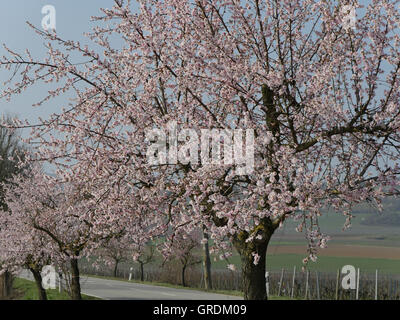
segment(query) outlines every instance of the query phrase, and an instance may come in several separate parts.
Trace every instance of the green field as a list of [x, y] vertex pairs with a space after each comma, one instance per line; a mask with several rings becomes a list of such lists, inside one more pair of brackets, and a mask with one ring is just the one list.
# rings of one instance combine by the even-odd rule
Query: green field
[[[365, 219], [369, 216], [378, 213], [354, 213], [355, 217], [352, 221], [352, 228], [342, 232], [343, 224], [345, 220], [341, 214], [333, 212], [325, 213], [319, 220], [322, 232], [332, 237], [327, 246], [334, 245], [351, 245], [395, 247], [400, 247], [400, 226], [370, 226], [362, 224], [363, 219]], [[291, 219], [288, 219], [283, 228], [277, 230], [271, 240], [267, 258], [267, 269], [271, 271], [281, 270], [283, 268], [292, 270], [295, 265], [298, 270], [302, 268], [302, 260], [307, 254], [307, 243], [304, 233], [299, 233], [295, 231], [297, 223]], [[310, 262], [307, 267], [311, 270], [317, 270], [321, 272], [335, 272], [345, 265], [352, 265], [359, 268], [362, 272], [373, 273], [376, 269], [383, 274], [396, 274], [400, 275], [400, 260], [393, 259], [373, 258], [373, 251], [370, 258], [364, 257], [328, 256], [318, 256], [317, 262]], [[212, 268], [216, 270], [227, 269], [227, 264], [232, 263], [236, 265], [238, 270], [240, 270], [240, 259], [237, 253], [234, 251], [228, 262], [224, 260], [222, 261], [217, 257], [212, 256]], [[304, 250], [298, 253], [274, 253], [276, 247], [293, 245], [302, 246]], [[145, 269], [152, 268], [159, 269], [162, 262], [162, 256], [156, 253], [156, 260], [151, 264], [145, 267]], [[122, 263], [127, 270], [132, 266], [137, 269], [137, 264], [133, 262]], [[197, 256], [203, 255], [201, 249], [197, 249]], [[96, 259], [94, 256], [91, 261]]]
[[[343, 257], [323, 256], [318, 258], [316, 262], [309, 262], [307, 269], [323, 272], [336, 272], [337, 270], [345, 265], [352, 265], [366, 273], [374, 273], [377, 268], [380, 273], [391, 274], [400, 274], [400, 260], [366, 258], [352, 257]], [[292, 270], [295, 265], [297, 270], [302, 270], [302, 259], [306, 256], [299, 254], [281, 254], [273, 255], [267, 255], [267, 270], [273, 271], [277, 271], [283, 268], [287, 270]], [[227, 262], [225, 261], [213, 261], [212, 266], [216, 269], [221, 269], [226, 268]], [[240, 269], [240, 257], [236, 255], [229, 258], [229, 262], [235, 264], [238, 270]]]
[[[352, 227], [346, 231], [342, 231], [343, 225], [345, 219], [341, 214], [330, 212], [322, 216], [319, 220], [322, 232], [332, 237], [327, 246], [334, 244], [337, 245], [352, 245], [373, 246], [400, 247], [400, 226], [368, 226], [361, 223], [363, 219], [374, 213], [360, 214], [354, 214], [355, 218], [352, 221]], [[302, 268], [302, 261], [306, 254], [307, 242], [305, 238], [305, 234], [296, 232], [295, 229], [298, 223], [292, 220], [287, 220], [284, 226], [275, 233], [271, 239], [269, 251], [267, 257], [267, 269], [272, 271], [279, 270], [283, 268], [292, 270], [295, 265], [298, 270]], [[325, 256], [318, 256], [317, 262], [309, 262], [308, 267], [311, 270], [317, 270], [323, 272], [335, 272], [345, 265], [352, 265], [359, 268], [365, 272], [372, 273], [377, 269], [380, 273], [395, 274], [400, 274], [400, 260], [390, 259], [355, 257]], [[298, 245], [304, 247], [304, 253], [296, 254], [274, 254], [274, 249], [270, 246], [288, 246], [291, 245]], [[240, 269], [240, 259], [236, 252], [229, 259], [229, 263], [233, 263]], [[226, 268], [227, 262], [218, 260], [213, 262], [213, 268], [221, 269]]]
[[[342, 231], [345, 219], [341, 214], [333, 212], [329, 212], [322, 215], [319, 219], [319, 223], [321, 228], [321, 232], [331, 236], [332, 238], [331, 242], [338, 244], [338, 243], [371, 245], [400, 246], [400, 226], [370, 226], [362, 224], [362, 221], [366, 219], [369, 216], [377, 213], [358, 214], [354, 214], [351, 228], [344, 231]], [[277, 230], [273, 236], [270, 244], [283, 243], [289, 241], [291, 245], [294, 242], [305, 244], [304, 233], [299, 233], [295, 231], [295, 229], [298, 223], [289, 218], [283, 227]]]

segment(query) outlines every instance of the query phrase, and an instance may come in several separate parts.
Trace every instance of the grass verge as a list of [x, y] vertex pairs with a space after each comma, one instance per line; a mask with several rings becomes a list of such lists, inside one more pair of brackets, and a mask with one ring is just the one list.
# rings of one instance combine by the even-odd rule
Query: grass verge
[[[13, 300], [38, 300], [39, 298], [36, 285], [33, 281], [28, 280], [21, 278], [15, 278], [13, 285], [14, 292], [14, 296]], [[61, 293], [56, 289], [46, 289], [48, 300], [71, 300], [70, 296], [64, 291]], [[98, 298], [86, 295], [82, 295], [83, 300], [102, 300]]]

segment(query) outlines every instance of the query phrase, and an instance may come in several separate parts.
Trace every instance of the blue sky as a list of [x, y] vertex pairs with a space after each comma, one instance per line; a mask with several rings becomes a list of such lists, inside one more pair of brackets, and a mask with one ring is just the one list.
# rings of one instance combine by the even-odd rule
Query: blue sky
[[[114, 2], [113, 0], [43, 0], [2, 0], [0, 14], [0, 57], [5, 54], [3, 47], [4, 44], [18, 52], [23, 53], [26, 48], [29, 48], [34, 57], [41, 57], [44, 53], [43, 45], [44, 41], [26, 23], [27, 20], [36, 26], [41, 28], [41, 22], [44, 16], [41, 12], [44, 5], [53, 5], [56, 10], [56, 17], [57, 31], [58, 35], [65, 39], [69, 39], [85, 41], [84, 32], [89, 32], [94, 23], [90, 21], [90, 16], [101, 15], [99, 8], [111, 8]], [[28, 119], [34, 122], [39, 116], [44, 118], [51, 113], [59, 109], [58, 102], [66, 102], [58, 99], [41, 107], [33, 108], [32, 104], [41, 100], [45, 95], [47, 87], [40, 85], [29, 89], [21, 95], [14, 97], [9, 103], [4, 100], [0, 100], [0, 114], [10, 113], [18, 115], [22, 119]], [[3, 86], [3, 82], [7, 79], [8, 73], [0, 68], [0, 85]]]
[[[100, 8], [111, 8], [115, 2], [112, 0], [1, 0], [0, 21], [0, 44], [4, 43], [12, 49], [22, 54], [27, 47], [35, 57], [41, 58], [45, 53], [43, 45], [43, 39], [34, 32], [26, 23], [27, 20], [41, 29], [41, 22], [44, 16], [41, 11], [44, 5], [53, 5], [56, 10], [57, 32], [61, 38], [66, 39], [78, 40], [82, 42], [87, 41], [83, 34], [85, 32], [89, 32], [96, 22], [90, 22], [90, 17], [96, 15], [101, 15]], [[27, 119], [31, 122], [36, 122], [38, 117], [45, 118], [51, 113], [57, 112], [68, 104], [67, 96], [63, 96], [52, 100], [47, 104], [40, 107], [33, 108], [32, 104], [41, 100], [46, 94], [47, 90], [52, 88], [47, 85], [40, 84], [33, 87], [22, 94], [14, 97], [9, 103], [4, 100], [0, 100], [0, 115], [7, 113], [15, 114], [22, 119]], [[8, 78], [9, 73], [0, 68], [0, 86]], [[4, 49], [0, 46], [0, 57], [5, 54]], [[370, 0], [360, 1], [364, 5], [368, 5]], [[358, 15], [363, 11], [358, 10]]]

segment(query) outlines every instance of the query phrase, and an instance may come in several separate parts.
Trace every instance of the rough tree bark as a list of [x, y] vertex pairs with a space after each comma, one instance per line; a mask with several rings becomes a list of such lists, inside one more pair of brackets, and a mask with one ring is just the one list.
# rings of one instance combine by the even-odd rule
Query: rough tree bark
[[[257, 245], [255, 250], [250, 250], [247, 246], [239, 252], [240, 254], [242, 265], [242, 280], [244, 296], [244, 300], [266, 300], [268, 299], [266, 291], [265, 282], [266, 258], [267, 244]], [[255, 251], [260, 257], [259, 261], [257, 265], [254, 264], [254, 258], [251, 253]]]
[[29, 268], [34, 277], [36, 285], [38, 290], [39, 300], [47, 300], [47, 295], [46, 291], [43, 287], [42, 282], [42, 277], [39, 269]]
[[71, 273], [72, 277], [71, 282], [71, 296], [72, 300], [82, 300], [80, 284], [80, 277], [78, 264], [78, 260], [76, 259], [71, 259]]
[[[255, 227], [253, 231], [257, 235], [263, 236], [261, 240], [255, 238], [251, 241], [246, 243], [246, 239], [248, 238], [248, 232], [243, 231], [234, 239], [233, 243], [241, 258], [242, 268], [242, 281], [244, 296], [244, 300], [267, 300], [268, 298], [265, 285], [266, 257], [268, 244], [275, 229], [272, 225], [269, 219], [264, 219], [259, 225]], [[254, 264], [254, 258], [253, 253], [259, 255], [259, 260], [257, 264]]]
[[185, 277], [186, 265], [183, 265], [182, 267], [181, 278], [182, 282], [182, 286], [186, 287]]
[[117, 260], [115, 260], [114, 271], [113, 270], [113, 275], [116, 279], [117, 275], [119, 261]]
[[140, 277], [141, 281], [144, 281], [144, 263], [140, 262]]
[[207, 240], [208, 241], [203, 244], [203, 261], [204, 281], [205, 289], [207, 290], [211, 290], [212, 288], [211, 267], [211, 262], [209, 250], [209, 242], [208, 244], [209, 237], [207, 233], [203, 230], [203, 238]]
[[10, 272], [6, 271], [1, 275], [0, 276], [0, 299], [7, 299], [11, 297], [12, 291], [13, 278]]

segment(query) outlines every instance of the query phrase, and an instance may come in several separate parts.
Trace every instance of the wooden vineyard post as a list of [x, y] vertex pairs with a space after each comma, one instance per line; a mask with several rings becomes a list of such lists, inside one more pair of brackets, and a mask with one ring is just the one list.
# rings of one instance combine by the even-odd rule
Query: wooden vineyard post
[[336, 283], [336, 287], [335, 296], [335, 300], [338, 300], [338, 296], [339, 284], [340, 275], [340, 271], [339, 268], [337, 272]]
[[320, 273], [316, 272], [316, 284], [317, 296], [317, 300], [320, 300], [320, 295], [319, 280], [319, 274]]
[[360, 278], [360, 270], [358, 267], [357, 271], [357, 275], [356, 290], [356, 300], [359, 300], [359, 284], [360, 280], [359, 282]]
[[293, 298], [294, 297], [295, 283], [296, 267], [295, 265], [294, 267], [293, 276], [292, 283], [292, 287], [291, 298]]
[[309, 270], [307, 270], [306, 273], [306, 277], [305, 292], [305, 299], [306, 301], [308, 297], [308, 293], [309, 287], [308, 289], [309, 279]]
[[283, 282], [284, 268], [282, 268], [281, 273], [280, 281], [279, 283], [278, 296], [280, 296], [281, 292], [282, 284]]

